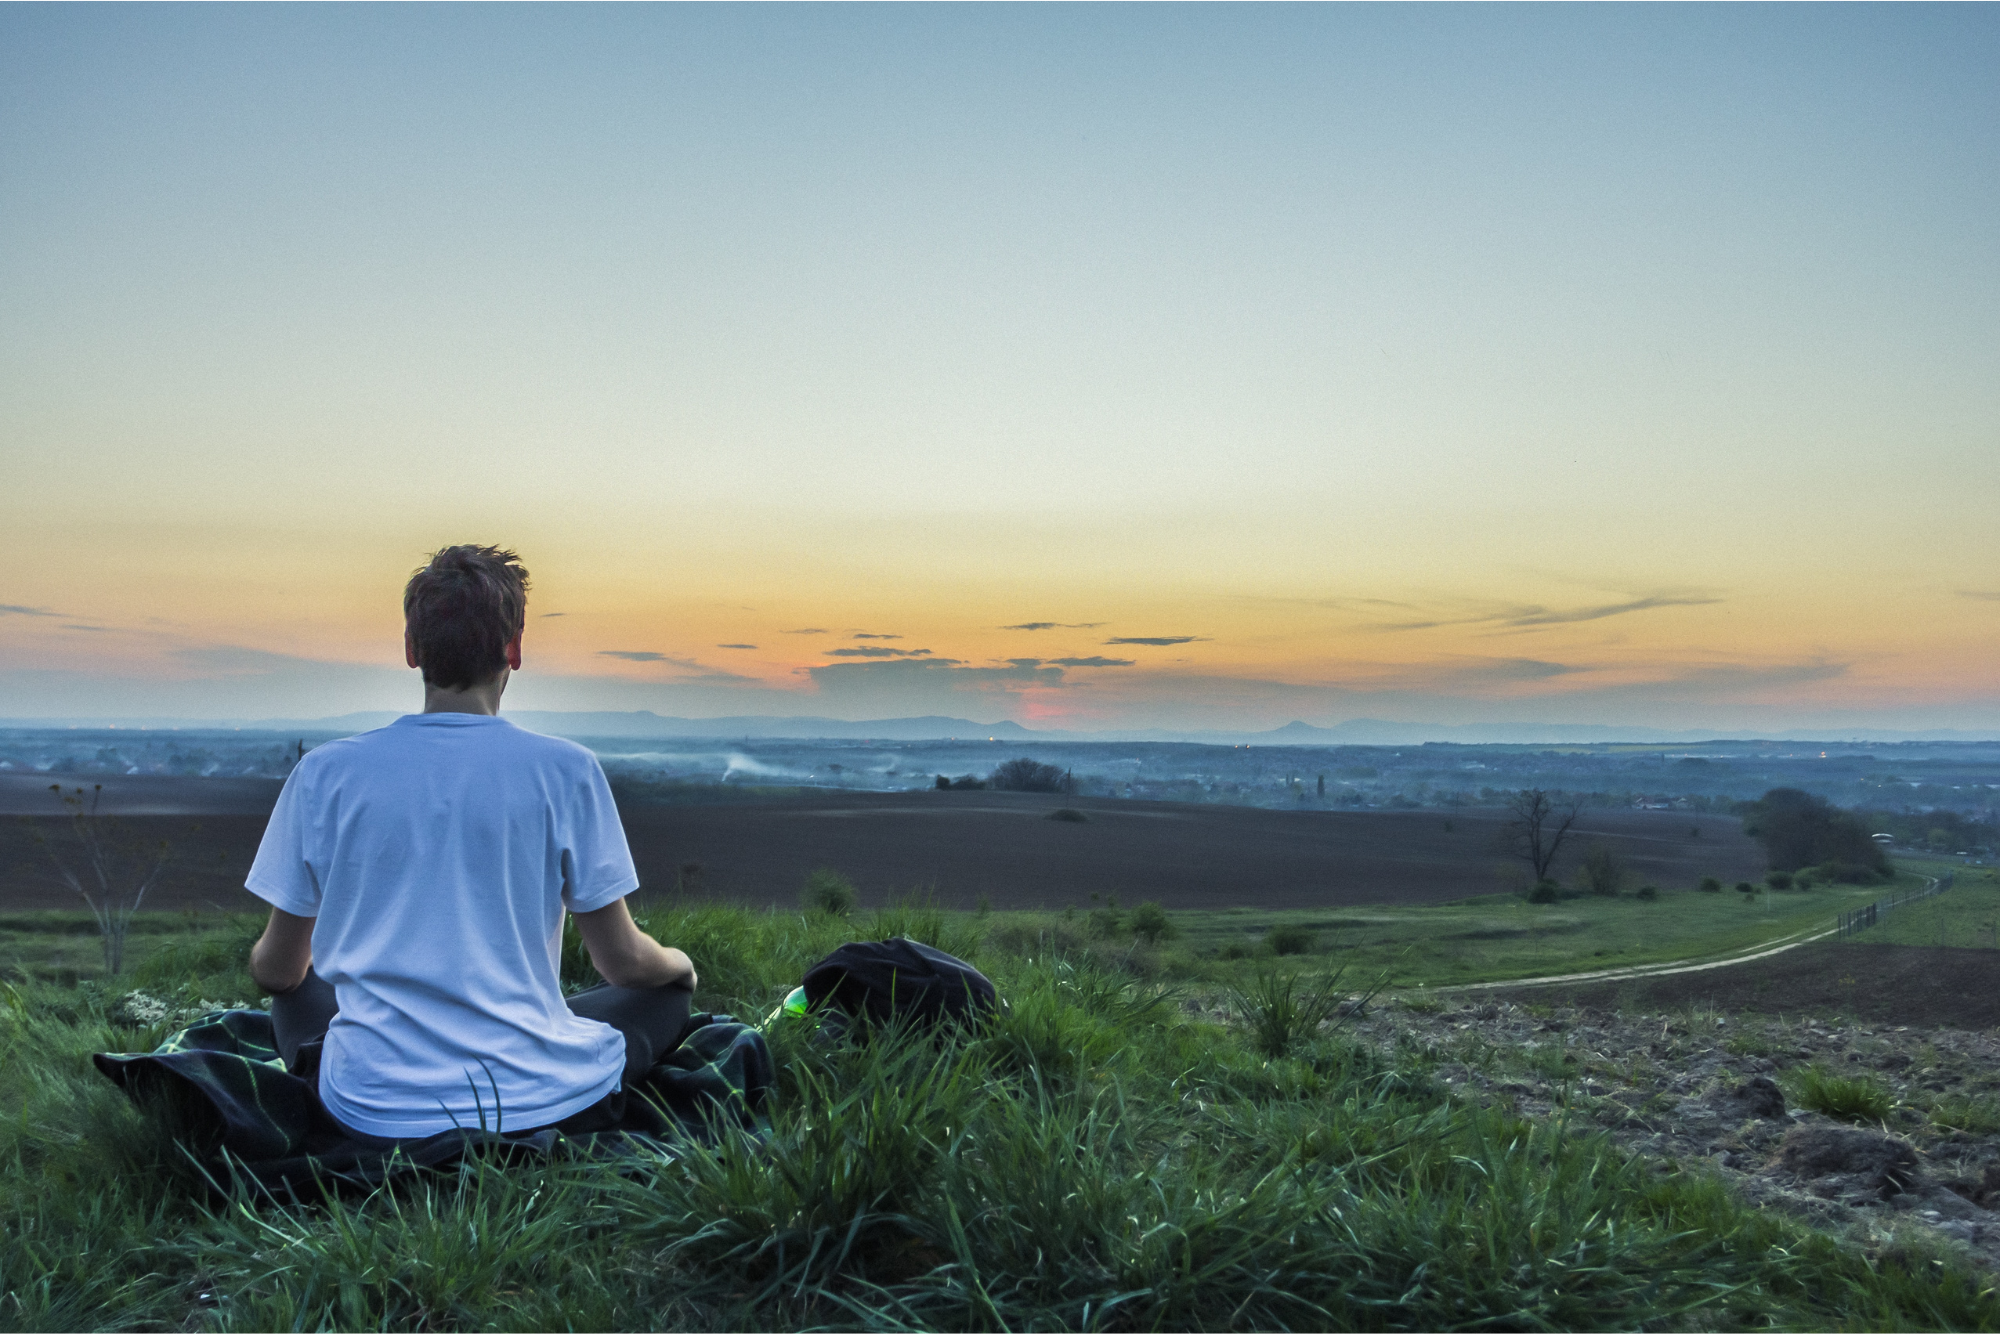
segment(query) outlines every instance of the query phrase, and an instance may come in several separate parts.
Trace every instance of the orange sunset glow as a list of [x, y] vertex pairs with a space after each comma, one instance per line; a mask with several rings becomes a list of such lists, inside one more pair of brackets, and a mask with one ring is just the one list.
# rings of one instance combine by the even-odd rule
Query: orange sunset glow
[[0, 718], [307, 719], [410, 705], [400, 658], [399, 586], [428, 550], [462, 540], [514, 546], [534, 575], [520, 708], [860, 719], [936, 715], [1064, 730], [1261, 728], [1362, 718], [1718, 729], [1946, 729], [2000, 735], [2000, 430], [1993, 140], [1987, 11], [1376, 11], [1330, 8], [1247, 11], [19, 10], [8, 13], [0, 320], [7, 485], [1, 493]]

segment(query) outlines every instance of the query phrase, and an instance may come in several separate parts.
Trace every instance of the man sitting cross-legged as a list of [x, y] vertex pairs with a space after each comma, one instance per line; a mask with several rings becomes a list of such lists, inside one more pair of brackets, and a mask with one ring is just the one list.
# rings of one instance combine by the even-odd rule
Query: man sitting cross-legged
[[[306, 753], [285, 783], [247, 880], [247, 889], [273, 905], [269, 924], [251, 951], [251, 974], [271, 992], [275, 1037], [288, 1064], [304, 1045], [324, 1037], [317, 1084], [324, 1107], [357, 1139], [368, 1143], [426, 1137], [455, 1127], [516, 1131], [551, 1127], [578, 1134], [618, 1125], [628, 1082], [677, 1045], [688, 1023], [696, 975], [688, 956], [641, 933], [623, 901], [639, 883], [608, 784], [594, 755], [574, 743], [523, 731], [495, 715], [510, 673], [520, 668], [528, 575], [511, 551], [460, 545], [440, 551], [409, 580], [404, 597], [407, 662], [424, 673], [425, 712]], [[565, 999], [559, 986], [559, 949], [566, 909], [606, 984]]]

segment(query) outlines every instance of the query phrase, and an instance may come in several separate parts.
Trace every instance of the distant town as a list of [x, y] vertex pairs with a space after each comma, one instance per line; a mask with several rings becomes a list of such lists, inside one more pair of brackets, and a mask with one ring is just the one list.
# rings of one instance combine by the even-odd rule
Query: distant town
[[[1020, 737], [896, 740], [774, 737], [646, 739], [576, 737], [596, 752], [624, 797], [658, 801], [748, 800], [802, 788], [890, 791], [934, 788], [941, 777], [963, 788], [979, 786], [1002, 762], [1023, 756], [1062, 769], [1068, 790], [1084, 796], [1309, 810], [1491, 807], [1524, 787], [1579, 794], [1592, 806], [1727, 814], [1775, 787], [1795, 787], [1869, 815], [1876, 829], [1897, 847], [1986, 858], [2000, 843], [2000, 743], [1727, 741], [1669, 744], [1598, 743], [1554, 746], [1437, 743], [1404, 746], [1226, 745], [1167, 742], [1052, 742]], [[282, 779], [304, 753], [340, 734], [244, 730], [0, 729], [0, 776], [13, 788], [30, 776], [144, 775]]]

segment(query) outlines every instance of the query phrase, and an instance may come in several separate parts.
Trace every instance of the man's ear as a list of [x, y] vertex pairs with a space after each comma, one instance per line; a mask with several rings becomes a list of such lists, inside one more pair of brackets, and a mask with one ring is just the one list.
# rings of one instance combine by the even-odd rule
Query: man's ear
[[419, 666], [413, 633], [406, 629], [405, 638], [406, 663], [408, 667], [415, 668]]
[[511, 671], [520, 671], [522, 662], [521, 649], [522, 636], [518, 634], [504, 646], [506, 662]]

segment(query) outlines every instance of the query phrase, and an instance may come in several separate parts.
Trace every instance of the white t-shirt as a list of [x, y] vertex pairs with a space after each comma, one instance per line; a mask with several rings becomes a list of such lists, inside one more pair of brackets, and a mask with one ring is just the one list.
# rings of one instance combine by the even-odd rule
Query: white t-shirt
[[634, 891], [638, 878], [604, 773], [592, 753], [571, 742], [524, 731], [495, 716], [437, 712], [402, 717], [390, 726], [320, 746], [301, 759], [280, 794], [245, 887], [287, 913], [317, 918], [312, 939], [315, 971], [336, 989], [339, 1011], [325, 1039], [318, 1087], [328, 1111], [351, 1128], [382, 1137], [421, 1138], [453, 1127], [523, 1130], [549, 1124], [589, 1106], [619, 1085], [625, 1056], [623, 1036], [611, 1026], [573, 1016], [559, 991], [559, 949], [564, 909], [588, 913]]

